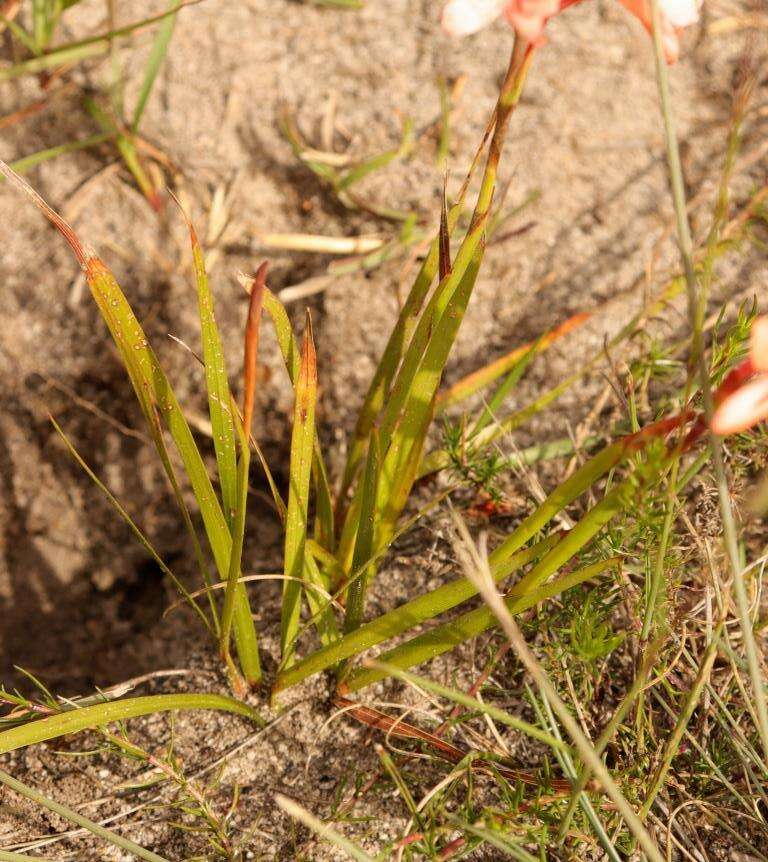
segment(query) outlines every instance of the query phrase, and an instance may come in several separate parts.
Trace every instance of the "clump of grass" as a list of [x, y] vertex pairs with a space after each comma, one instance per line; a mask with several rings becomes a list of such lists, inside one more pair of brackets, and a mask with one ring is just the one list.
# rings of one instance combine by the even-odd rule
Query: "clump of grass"
[[[171, 433], [198, 503], [220, 581], [227, 584], [221, 613], [210, 591], [206, 624], [216, 635], [237, 692], [261, 679], [258, 643], [240, 574], [250, 448], [248, 424], [253, 403], [253, 367], [262, 305], [272, 321], [296, 394], [288, 502], [272, 483], [279, 510], [285, 512], [286, 535], [280, 669], [273, 689], [275, 693], [458, 606], [476, 592], [463, 578], [373, 621], [364, 623], [365, 590], [376, 575], [378, 562], [393, 540], [415, 480], [425, 472], [427, 436], [438, 406], [439, 381], [472, 291], [483, 254], [498, 164], [509, 120], [519, 97], [534, 52], [522, 44], [515, 47], [492, 123], [488, 153], [472, 221], [451, 261], [448, 239], [457, 226], [471, 178], [482, 157], [479, 151], [456, 203], [443, 208], [441, 228], [417, 276], [372, 381], [352, 439], [339, 493], [333, 495], [314, 426], [317, 372], [310, 326], [300, 349], [283, 307], [266, 285], [264, 269], [251, 284], [251, 309], [246, 339], [245, 404], [240, 415], [231, 397], [201, 249], [190, 225], [220, 494], [216, 494], [205, 470], [201, 454], [168, 381], [120, 289], [102, 261], [84, 247], [71, 229], [7, 168], [3, 171], [27, 192], [70, 243], [85, 270], [93, 294], [124, 361], [194, 546], [205, 586], [214, 588], [203, 546], [181, 494], [181, 485], [167, 452], [163, 426]], [[579, 569], [546, 586], [547, 579], [582, 552], [603, 529], [680, 460], [663, 442], [668, 435], [684, 431], [697, 416], [689, 410], [649, 425], [604, 448], [558, 488], [492, 553], [491, 566], [495, 581], [534, 563], [508, 595], [518, 612], [593, 576], [607, 560]], [[584, 314], [536, 343], [454, 387], [442, 403], [452, 403], [501, 378], [496, 391], [467, 431], [449, 433], [447, 459], [467, 479], [490, 489], [502, 463], [486, 448], [512, 425], [501, 413], [506, 399], [536, 353], [581, 320]], [[472, 611], [388, 651], [387, 660], [404, 668], [446, 651], [493, 625], [485, 611]], [[569, 505], [624, 463], [633, 470], [592, 507], [566, 536], [541, 536], [542, 530]], [[323, 644], [315, 653], [296, 659], [303, 601]], [[352, 691], [378, 678], [376, 672], [355, 670], [349, 664], [343, 675], [345, 687]], [[341, 632], [333, 619], [332, 603], [317, 599], [323, 592], [348, 605]], [[549, 399], [541, 399], [513, 416], [516, 423], [535, 414]], [[235, 632], [240, 670], [229, 656], [230, 633]], [[310, 497], [314, 498], [315, 525], [309, 523]], [[693, 425], [686, 448], [701, 434]]]
[[[140, 125], [158, 75], [166, 57], [180, 9], [200, 1], [171, 2], [165, 12], [120, 26], [115, 23], [117, 7], [113, 0], [107, 0], [104, 7], [109, 24], [104, 32], [61, 45], [53, 45], [67, 11], [80, 4], [80, 0], [32, 0], [29, 4], [15, 6], [12, 19], [0, 15], [0, 20], [8, 29], [14, 41], [15, 63], [0, 69], [0, 82], [27, 76], [37, 76], [46, 98], [3, 119], [5, 125], [21, 121], [28, 115], [44, 109], [55, 93], [54, 86], [70, 80], [72, 70], [83, 63], [111, 57], [112, 84], [107, 88], [106, 99], [98, 98], [84, 90], [82, 94], [82, 108], [100, 130], [79, 140], [66, 142], [23, 157], [11, 163], [16, 172], [25, 172], [42, 163], [65, 154], [92, 148], [105, 143], [113, 145], [140, 191], [155, 210], [162, 208], [163, 199], [148, 168], [140, 135]], [[123, 84], [116, 50], [120, 41], [148, 28], [155, 28], [155, 37], [144, 71], [143, 79], [130, 117], [125, 115], [122, 97]]]
[[[519, 49], [514, 53], [496, 114], [496, 127], [473, 222], [454, 261], [447, 260], [445, 239], [454, 227], [464, 199], [444, 215], [442, 231], [417, 278], [405, 319], [399, 320], [363, 410], [347, 473], [347, 486], [334, 501], [314, 427], [313, 406], [317, 384], [311, 332], [308, 328], [304, 346], [300, 351], [284, 310], [260, 278], [254, 281], [247, 344], [255, 345], [262, 302], [273, 322], [296, 393], [290, 486], [284, 507], [286, 531], [284, 596], [281, 646], [283, 675], [290, 671], [296, 650], [302, 601], [311, 591], [300, 588], [303, 581], [348, 599], [346, 637], [352, 636], [362, 621], [366, 581], [375, 576], [375, 563], [391, 541], [420, 465], [442, 371], [473, 288], [480, 261], [501, 145], [529, 63], [529, 55]], [[235, 412], [221, 358], [221, 339], [217, 329], [199, 244], [191, 227], [204, 345], [204, 356], [221, 497], [214, 492], [198, 448], [169, 383], [120, 288], [102, 261], [84, 247], [70, 227], [8, 169], [3, 172], [28, 193], [69, 242], [85, 271], [91, 290], [123, 359], [193, 543], [204, 584], [213, 587], [203, 547], [181, 493], [181, 485], [166, 448], [163, 426], [167, 428], [178, 450], [201, 513], [220, 581], [228, 583], [221, 613], [211, 597], [206, 625], [219, 637], [223, 654], [237, 691], [261, 678], [256, 635], [243, 585], [239, 582], [249, 456], [249, 431]], [[242, 420], [248, 420], [253, 398], [253, 348], [246, 347], [246, 396]], [[321, 609], [312, 597], [321, 636], [337, 638], [327, 607]], [[311, 483], [315, 500], [317, 527], [310, 544], [309, 503]], [[373, 407], [391, 386], [391, 397], [378, 420]], [[234, 630], [240, 669], [229, 659], [229, 639]], [[421, 309], [435, 275], [441, 280], [421, 315]], [[357, 486], [353, 497], [346, 498], [351, 484]], [[411, 328], [414, 336], [408, 346], [405, 337]], [[367, 437], [361, 438], [360, 426], [367, 426]]]

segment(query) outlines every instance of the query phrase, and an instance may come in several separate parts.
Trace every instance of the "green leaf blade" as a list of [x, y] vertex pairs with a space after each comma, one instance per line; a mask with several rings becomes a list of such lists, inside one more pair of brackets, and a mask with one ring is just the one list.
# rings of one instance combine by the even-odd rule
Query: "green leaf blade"
[[310, 318], [308, 317], [299, 370], [295, 386], [295, 398], [290, 467], [290, 484], [287, 510], [284, 561], [284, 574], [289, 580], [284, 581], [281, 620], [281, 648], [284, 665], [289, 666], [292, 662], [299, 629], [305, 550], [307, 537], [309, 493], [315, 437], [314, 417], [317, 394], [317, 365]]
[[114, 721], [120, 721], [160, 712], [195, 709], [218, 710], [240, 715], [264, 724], [251, 707], [240, 701], [219, 694], [161, 694], [111, 701], [73, 709], [0, 732], [0, 754], [4, 754], [24, 747], [108, 724]]

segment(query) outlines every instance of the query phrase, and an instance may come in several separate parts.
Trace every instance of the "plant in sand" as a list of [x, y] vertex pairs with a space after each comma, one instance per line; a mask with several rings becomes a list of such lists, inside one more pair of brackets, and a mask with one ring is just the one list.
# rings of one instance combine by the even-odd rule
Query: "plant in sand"
[[[207, 611], [182, 587], [186, 599], [216, 638], [237, 692], [261, 679], [258, 641], [241, 572], [251, 445], [255, 446], [286, 529], [280, 667], [274, 687], [275, 693], [321, 670], [339, 667], [345, 690], [354, 690], [382, 675], [347, 663], [364, 651], [445, 613], [477, 593], [465, 578], [452, 582], [374, 620], [365, 622], [365, 595], [385, 551], [404, 527], [399, 524], [415, 480], [444, 464], [439, 453], [424, 454], [434, 414], [502, 378], [483, 413], [462, 436], [462, 450], [472, 452], [470, 473], [489, 483], [500, 468], [496, 460], [477, 461], [494, 441], [548, 404], [562, 388], [508, 418], [502, 415], [504, 402], [534, 355], [587, 316], [581, 315], [541, 340], [459, 383], [447, 393], [439, 393], [441, 377], [481, 266], [504, 139], [531, 64], [542, 43], [542, 28], [554, 11], [456, 0], [446, 7], [445, 24], [466, 33], [468, 14], [476, 24], [505, 9], [519, 32], [488, 132], [454, 204], [444, 206], [439, 229], [398, 318], [361, 408], [337, 492], [333, 494], [315, 429], [314, 414], [318, 377], [310, 319], [300, 348], [283, 307], [266, 285], [266, 266], [244, 284], [251, 294], [246, 340], [243, 408], [240, 412], [231, 394], [201, 248], [193, 228], [189, 226], [196, 275], [208, 396], [218, 476], [218, 494], [210, 480], [200, 450], [159, 362], [117, 282], [101, 259], [80, 242], [73, 230], [9, 169], [3, 166], [4, 174], [30, 196], [71, 245], [84, 270], [93, 295], [124, 362], [180, 508], [206, 587]], [[681, 448], [690, 448], [701, 433], [693, 407], [610, 444], [553, 491], [490, 556], [496, 581], [531, 567], [509, 592], [510, 605], [521, 611], [595, 574], [574, 571], [547, 583], [623, 509], [640, 488], [659, 479], [682, 451], [660, 449], [656, 443], [694, 423]], [[296, 396], [288, 494], [284, 499], [249, 432], [255, 384], [254, 367], [262, 307], [271, 318]], [[403, 667], [426, 660], [479, 633], [493, 623], [485, 611], [474, 611], [415, 637], [387, 653], [387, 661]], [[560, 512], [622, 463], [635, 463], [635, 471], [596, 504], [567, 535], [541, 533]], [[166, 446], [166, 431], [175, 443], [200, 511], [208, 546], [219, 576], [216, 583], [208, 570], [208, 555], [181, 492], [183, 486]], [[453, 256], [450, 242], [487, 145], [486, 159], [470, 224]], [[321, 641], [321, 649], [302, 657], [297, 652], [304, 604]], [[644, 466], [636, 457], [652, 443], [657, 454]], [[233, 632], [240, 667], [229, 653]], [[132, 527], [147, 547], [152, 545], [131, 520]], [[335, 608], [345, 608], [340, 626]], [[223, 589], [223, 606], [214, 598]]]
[[[543, 46], [545, 21], [574, 3], [551, 0], [453, 0], [445, 8], [444, 26], [458, 35], [471, 32], [503, 13], [516, 30], [513, 50], [485, 138], [453, 203], [444, 200], [438, 229], [404, 303], [368, 389], [349, 442], [345, 467], [335, 483], [328, 474], [315, 423], [319, 373], [310, 316], [300, 344], [283, 304], [268, 287], [266, 264], [243, 283], [250, 296], [245, 339], [242, 408], [233, 398], [200, 244], [190, 226], [216, 472], [215, 484], [170, 383], [119, 285], [105, 264], [37, 194], [2, 162], [0, 170], [39, 207], [72, 247], [123, 362], [171, 486], [199, 566], [202, 590], [190, 592], [177, 581], [183, 596], [216, 641], [235, 693], [242, 697], [263, 678], [258, 639], [247, 591], [243, 551], [252, 449], [260, 461], [284, 529], [279, 668], [272, 683], [272, 696], [324, 670], [335, 673], [340, 705], [361, 720], [392, 733], [406, 733], [405, 726], [347, 699], [348, 694], [391, 675], [508, 724], [549, 748], [569, 780], [570, 806], [562, 820], [564, 831], [577, 804], [609, 858], [619, 859], [615, 844], [587, 793], [593, 775], [649, 860], [662, 857], [644, 822], [705, 681], [704, 664], [639, 816], [601, 758], [616, 725], [592, 745], [525, 642], [513, 617], [570, 589], [617, 569], [617, 555], [600, 553], [595, 539], [649, 490], [666, 485], [671, 491], [661, 538], [660, 569], [648, 588], [648, 674], [659, 648], [656, 611], [675, 497], [712, 456], [723, 497], [728, 498], [718, 440], [709, 430], [731, 431], [764, 416], [763, 321], [756, 324], [750, 360], [728, 375], [713, 395], [702, 343], [698, 282], [719, 252], [729, 225], [720, 223], [702, 264], [695, 262], [679, 186], [679, 168], [666, 91], [666, 68], [679, 54], [679, 28], [695, 20], [698, 11], [691, 2], [624, 3], [654, 35], [685, 275], [677, 278], [613, 339], [612, 346], [633, 333], [639, 320], [688, 287], [699, 381], [687, 380], [682, 409], [608, 443], [569, 474], [490, 553], [475, 544], [460, 521], [456, 524], [460, 576], [373, 619], [366, 619], [366, 594], [388, 549], [401, 533], [452, 493], [453, 483], [411, 518], [404, 518], [416, 481], [448, 467], [459, 481], [492, 486], [501, 466], [491, 450], [496, 442], [547, 406], [597, 364], [599, 356], [525, 408], [505, 415], [505, 402], [534, 356], [585, 318], [585, 314], [441, 392], [441, 378], [482, 266], [506, 135], [532, 63]], [[530, 697], [538, 725], [489, 707], [480, 700], [411, 674], [407, 671], [500, 625], [537, 689]], [[251, 432], [260, 323], [263, 311], [271, 321], [295, 395], [287, 490], [279, 488]], [[760, 734], [768, 752], [768, 725], [733, 523], [724, 498], [723, 512]], [[105, 706], [97, 716], [82, 708], [0, 732], [0, 751], [109, 720]], [[426, 452], [435, 416], [494, 383], [496, 387], [476, 419], [448, 432], [445, 448]], [[602, 623], [581, 641], [586, 656], [604, 655], [619, 643]], [[501, 842], [485, 824], [469, 818], [461, 823], [465, 842]], [[417, 821], [422, 817], [389, 756], [381, 761]], [[73, 451], [150, 552], [159, 560], [147, 536]], [[457, 768], [472, 773], [474, 756], [443, 743], [441, 750]], [[466, 231], [451, 248], [477, 173], [479, 187]], [[582, 513], [566, 532], [551, 525], [579, 499]], [[615, 718], [617, 724], [643, 692], [640, 675]], [[681, 469], [684, 458], [707, 435], [712, 447]], [[393, 640], [375, 664], [358, 662], [364, 652]], [[193, 491], [202, 523], [202, 534], [184, 498], [186, 485]], [[327, 829], [324, 835], [358, 858], [369, 858]], [[315, 829], [318, 823], [289, 801], [280, 804]], [[723, 623], [713, 631], [705, 662], [713, 662]], [[479, 594], [486, 604], [444, 617]], [[539, 449], [513, 456], [517, 464], [529, 463], [543, 454]], [[180, 477], [167, 438], [174, 443], [185, 474]], [[407, 726], [410, 737], [433, 743], [433, 738]], [[320, 646], [305, 648], [312, 627]], [[573, 450], [569, 441], [556, 454]], [[754, 372], [756, 380], [739, 387]]]

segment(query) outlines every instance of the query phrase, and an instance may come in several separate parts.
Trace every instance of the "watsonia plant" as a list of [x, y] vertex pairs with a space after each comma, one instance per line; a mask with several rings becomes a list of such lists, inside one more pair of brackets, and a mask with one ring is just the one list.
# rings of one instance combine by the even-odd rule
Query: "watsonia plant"
[[[171, 385], [117, 281], [101, 259], [80, 242], [73, 230], [18, 175], [0, 163], [1, 172], [31, 198], [69, 243], [84, 270], [92, 293], [126, 368], [194, 549], [208, 602], [205, 610], [189, 592], [184, 594], [218, 644], [235, 692], [240, 695], [262, 678], [258, 638], [241, 574], [251, 446], [258, 454], [284, 525], [283, 593], [280, 632], [281, 661], [273, 687], [274, 694], [324, 670], [335, 670], [341, 690], [355, 691], [387, 674], [387, 670], [354, 665], [359, 655], [444, 614], [477, 595], [477, 588], [465, 578], [454, 580], [372, 620], [365, 621], [365, 597], [383, 554], [405, 526], [400, 522], [416, 479], [450, 464], [443, 453], [424, 453], [434, 415], [484, 387], [500, 381], [462, 445], [474, 456], [548, 404], [594, 363], [519, 412], [503, 416], [503, 403], [533, 355], [584, 318], [577, 318], [525, 349], [487, 367], [440, 395], [440, 381], [482, 264], [504, 139], [537, 48], [517, 39], [488, 130], [454, 203], [443, 207], [439, 228], [399, 315], [366, 394], [349, 446], [347, 464], [334, 495], [315, 427], [318, 370], [310, 318], [300, 346], [284, 307], [266, 285], [266, 266], [245, 282], [250, 298], [245, 350], [243, 411], [232, 397], [200, 243], [189, 225], [199, 305], [206, 382], [217, 469], [217, 490]], [[700, 423], [684, 434], [695, 413], [690, 409], [607, 445], [558, 487], [490, 554], [489, 569], [494, 582], [521, 575], [505, 596], [508, 609], [516, 614], [612, 568], [611, 558], [570, 570], [566, 567], [610, 521], [631, 505], [636, 493], [665, 475], [683, 447], [691, 447], [704, 430]], [[288, 494], [282, 496], [251, 434], [259, 324], [263, 309], [271, 320], [295, 394]], [[496, 624], [493, 614], [483, 606], [442, 623], [385, 651], [385, 666], [404, 669], [438, 656]], [[556, 516], [624, 464], [629, 468], [566, 534], [549, 529]], [[471, 182], [485, 157], [472, 218], [454, 256], [450, 241], [465, 210]], [[192, 488], [206, 537], [203, 541], [182, 493], [184, 482]], [[316, 628], [321, 648], [301, 654], [300, 636], [310, 624]], [[679, 278], [651, 303], [651, 310], [683, 288]], [[159, 559], [149, 541], [120, 505], [112, 500], [144, 544]], [[180, 478], [166, 445], [170, 435], [186, 475]], [[663, 439], [679, 430], [678, 441], [668, 450]], [[626, 337], [635, 324], [629, 324], [616, 338]], [[215, 597], [224, 589], [223, 605]]]

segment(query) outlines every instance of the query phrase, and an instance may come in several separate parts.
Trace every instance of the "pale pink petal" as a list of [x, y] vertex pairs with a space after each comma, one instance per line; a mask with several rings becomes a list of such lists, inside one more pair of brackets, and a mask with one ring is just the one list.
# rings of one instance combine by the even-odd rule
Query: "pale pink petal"
[[505, 16], [509, 22], [522, 39], [528, 42], [535, 44], [541, 40], [546, 22], [546, 18], [539, 15], [525, 15], [520, 13], [513, 9], [508, 8], [505, 12]]
[[[667, 63], [672, 65], [677, 61], [680, 52], [679, 37], [676, 29], [662, 10], [662, 42]], [[619, 0], [619, 2], [639, 20], [651, 35], [653, 31], [652, 18], [650, 0]], [[678, 2], [678, 0], [668, 0], [668, 2]]]
[[762, 372], [768, 372], [768, 316], [762, 316], [754, 320], [752, 324], [750, 336], [750, 358], [755, 369]]
[[460, 37], [469, 35], [478, 31], [489, 24], [502, 13], [508, 0], [451, 0], [444, 8], [442, 16], [442, 27], [449, 35]]
[[505, 17], [521, 37], [527, 41], [535, 44], [541, 41], [545, 25], [548, 18], [560, 11], [560, 0], [510, 0], [504, 10]]
[[683, 28], [695, 24], [699, 19], [699, 11], [701, 7], [699, 0], [660, 0], [660, 8], [663, 14], [674, 28]]
[[560, 11], [560, 0], [512, 0], [508, 4], [506, 10], [508, 15], [510, 8], [516, 8], [519, 13], [527, 16], [536, 17], [550, 17], [556, 14]]
[[746, 384], [725, 399], [715, 412], [712, 421], [712, 430], [717, 434], [723, 436], [739, 433], [750, 428], [768, 417], [768, 375], [763, 374]]

